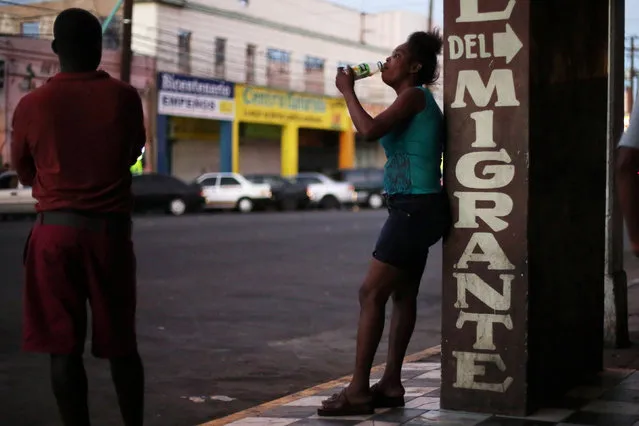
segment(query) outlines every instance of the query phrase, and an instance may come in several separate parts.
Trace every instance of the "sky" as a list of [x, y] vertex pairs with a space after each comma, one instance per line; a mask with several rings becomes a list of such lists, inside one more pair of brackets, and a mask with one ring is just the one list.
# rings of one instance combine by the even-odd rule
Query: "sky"
[[[428, 11], [428, 0], [329, 0], [338, 4], [372, 13], [382, 11], [402, 9], [420, 13], [427, 15]], [[639, 1], [635, 0], [626, 0], [626, 35], [639, 35]], [[443, 20], [443, 0], [434, 0], [434, 21], [440, 24]]]
[[[370, 13], [401, 9], [423, 14], [427, 17], [428, 11], [428, 0], [328, 0], [338, 4]], [[626, 6], [625, 33], [627, 37], [634, 35], [638, 36], [637, 44], [639, 44], [639, 0], [626, 0]], [[434, 0], [434, 21], [436, 25], [440, 25], [443, 21], [443, 0]], [[625, 60], [627, 69], [631, 66], [628, 52]], [[630, 42], [626, 39], [626, 45], [629, 46]]]

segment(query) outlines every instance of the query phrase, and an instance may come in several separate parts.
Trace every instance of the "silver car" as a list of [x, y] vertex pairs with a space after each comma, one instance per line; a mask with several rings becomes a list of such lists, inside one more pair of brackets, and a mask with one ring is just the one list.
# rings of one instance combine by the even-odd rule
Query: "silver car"
[[17, 175], [13, 170], [0, 174], [0, 216], [11, 215], [35, 214], [35, 207], [36, 201], [32, 196], [32, 192], [31, 187], [25, 186], [20, 183]]

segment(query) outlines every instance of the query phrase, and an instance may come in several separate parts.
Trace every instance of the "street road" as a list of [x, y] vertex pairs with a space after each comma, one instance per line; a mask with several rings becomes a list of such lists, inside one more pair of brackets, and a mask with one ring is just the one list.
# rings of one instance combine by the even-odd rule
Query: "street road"
[[[181, 217], [146, 216], [136, 218], [134, 235], [138, 259], [139, 294], [138, 325], [140, 348], [146, 367], [147, 389], [147, 426], [192, 426], [350, 373], [353, 363], [355, 330], [358, 313], [357, 290], [364, 276], [377, 235], [385, 217], [385, 211], [327, 212], [228, 214], [209, 214]], [[0, 390], [0, 426], [41, 426], [60, 425], [49, 385], [47, 356], [19, 353], [21, 314], [21, 264], [22, 246], [30, 225], [29, 221], [0, 223]], [[432, 249], [419, 300], [420, 317], [409, 353], [440, 344], [441, 247]], [[121, 425], [106, 362], [87, 357], [91, 408], [95, 425]], [[232, 401], [216, 400], [210, 396], [228, 396]], [[378, 358], [380, 363], [386, 355], [383, 347]]]

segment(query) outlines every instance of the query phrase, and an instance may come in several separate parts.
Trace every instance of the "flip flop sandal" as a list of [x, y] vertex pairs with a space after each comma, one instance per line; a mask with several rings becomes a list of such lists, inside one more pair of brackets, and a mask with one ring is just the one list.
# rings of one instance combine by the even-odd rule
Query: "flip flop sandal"
[[370, 389], [372, 397], [372, 401], [374, 408], [396, 408], [405, 406], [405, 401], [404, 396], [388, 396], [383, 394], [379, 388], [377, 384], [374, 384]]
[[326, 400], [322, 402], [322, 407], [317, 410], [317, 415], [324, 417], [356, 416], [363, 415], [370, 415], [374, 414], [374, 408], [372, 402], [357, 404], [352, 404], [348, 399], [346, 395], [345, 389], [338, 393], [335, 394]]

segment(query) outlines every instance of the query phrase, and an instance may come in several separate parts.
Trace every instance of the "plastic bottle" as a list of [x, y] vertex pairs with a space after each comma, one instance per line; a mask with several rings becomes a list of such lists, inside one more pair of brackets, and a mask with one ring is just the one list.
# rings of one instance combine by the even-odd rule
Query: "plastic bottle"
[[369, 77], [376, 74], [381, 72], [384, 68], [383, 62], [379, 61], [378, 62], [366, 63], [362, 63], [350, 68], [353, 70], [354, 79], [358, 80]]

